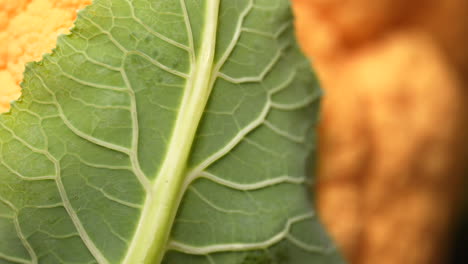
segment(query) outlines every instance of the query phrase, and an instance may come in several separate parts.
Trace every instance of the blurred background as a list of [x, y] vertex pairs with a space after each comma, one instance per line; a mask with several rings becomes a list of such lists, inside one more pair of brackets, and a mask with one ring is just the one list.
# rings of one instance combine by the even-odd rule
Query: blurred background
[[298, 38], [303, 49], [310, 58], [325, 90], [320, 128], [317, 194], [319, 211], [324, 222], [341, 248], [347, 260], [354, 264], [411, 264], [468, 263], [467, 216], [464, 212], [466, 195], [466, 185], [467, 141], [466, 137], [468, 98], [468, 0], [293, 0]]
[[[468, 125], [468, 0], [292, 0], [300, 44], [312, 61], [325, 91], [321, 117], [317, 184], [318, 206], [321, 218], [351, 264], [443, 264], [468, 263], [468, 212], [468, 198], [466, 181], [468, 140], [465, 135]], [[8, 110], [10, 101], [16, 99], [20, 93], [19, 83], [26, 62], [40, 59], [41, 55], [54, 47], [57, 35], [68, 31], [76, 16], [76, 11], [92, 0], [0, 0], [0, 113]]]

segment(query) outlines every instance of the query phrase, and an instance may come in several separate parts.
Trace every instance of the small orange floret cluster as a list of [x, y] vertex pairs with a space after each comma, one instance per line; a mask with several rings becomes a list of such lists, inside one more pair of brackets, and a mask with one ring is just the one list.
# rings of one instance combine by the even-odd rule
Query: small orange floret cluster
[[68, 32], [76, 18], [76, 10], [82, 8], [86, 5], [91, 3], [92, 0], [0, 0], [0, 112], [4, 112], [9, 109], [10, 101], [17, 99], [20, 94], [20, 84], [25, 65], [27, 62], [39, 60], [44, 53], [49, 53], [56, 43], [57, 36]]

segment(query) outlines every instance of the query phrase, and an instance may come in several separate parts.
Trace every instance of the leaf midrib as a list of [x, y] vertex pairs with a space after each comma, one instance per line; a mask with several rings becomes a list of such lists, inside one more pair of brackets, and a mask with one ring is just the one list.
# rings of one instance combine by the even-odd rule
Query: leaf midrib
[[[183, 195], [183, 183], [185, 179], [187, 162], [194, 137], [210, 95], [213, 83], [213, 65], [216, 43], [216, 37], [220, 0], [207, 0], [205, 8], [205, 22], [201, 40], [202, 44], [197, 57], [194, 57], [193, 40], [189, 40], [193, 52], [191, 70], [185, 87], [180, 109], [173, 129], [173, 133], [168, 145], [168, 151], [154, 182], [150, 186], [136, 230], [122, 264], [155, 264], [161, 262], [166, 250], [166, 246], [179, 205]], [[189, 39], [194, 37], [191, 34], [190, 25], [186, 11], [185, 2], [181, 0], [181, 5], [185, 13]]]

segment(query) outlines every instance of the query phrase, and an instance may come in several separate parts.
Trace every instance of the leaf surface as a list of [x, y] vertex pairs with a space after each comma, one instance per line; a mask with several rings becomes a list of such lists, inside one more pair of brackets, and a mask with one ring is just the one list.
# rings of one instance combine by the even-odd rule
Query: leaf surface
[[0, 116], [0, 263], [62, 263], [187, 264], [340, 263], [340, 259], [310, 206], [306, 191], [307, 156], [314, 150], [314, 127], [320, 94], [315, 78], [295, 41], [289, 2], [284, 0], [96, 0], [93, 4], [80, 13], [71, 34], [59, 37], [56, 49], [39, 62], [28, 65], [24, 77], [22, 98], [12, 105], [11, 112]]

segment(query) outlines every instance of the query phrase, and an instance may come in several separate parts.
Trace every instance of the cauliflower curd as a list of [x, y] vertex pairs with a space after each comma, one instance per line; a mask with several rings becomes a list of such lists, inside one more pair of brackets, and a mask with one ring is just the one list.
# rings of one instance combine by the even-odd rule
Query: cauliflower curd
[[0, 0], [0, 112], [8, 111], [10, 105], [10, 101], [17, 99], [20, 94], [20, 84], [25, 65], [27, 62], [39, 60], [44, 53], [49, 53], [56, 43], [57, 36], [68, 32], [73, 23], [76, 18], [76, 11], [91, 3], [92, 0]]

